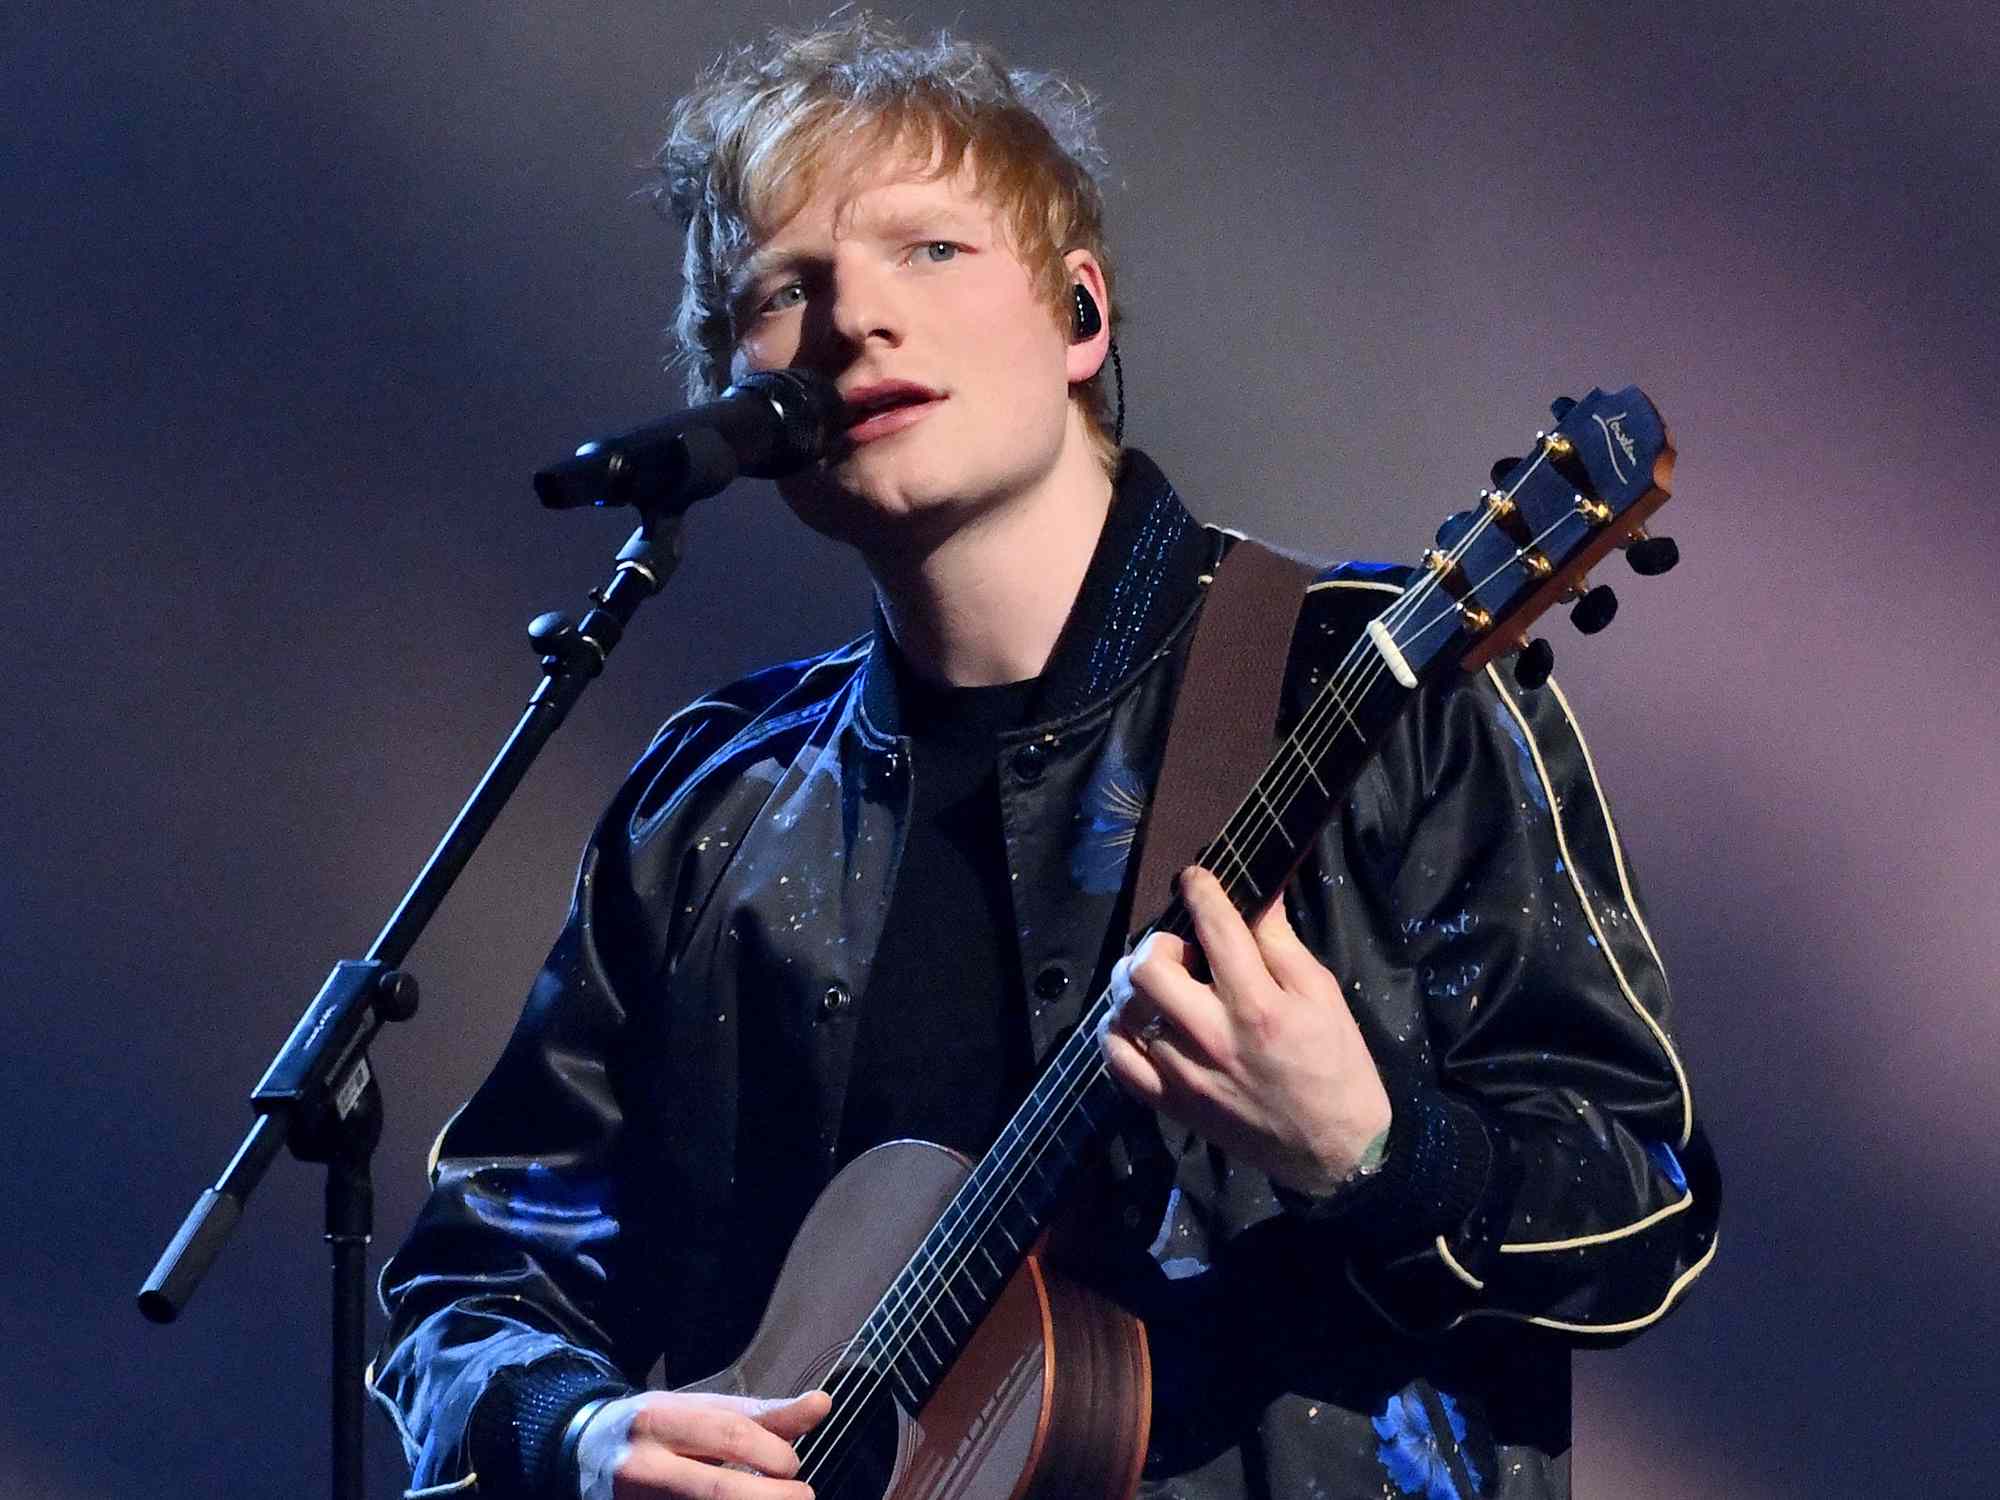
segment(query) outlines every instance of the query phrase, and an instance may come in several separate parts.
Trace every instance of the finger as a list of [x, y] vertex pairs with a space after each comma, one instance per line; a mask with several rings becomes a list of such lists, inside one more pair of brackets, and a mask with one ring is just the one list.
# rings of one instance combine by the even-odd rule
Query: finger
[[1114, 964], [1108, 987], [1111, 1003], [1107, 1018], [1108, 1025], [1117, 1028], [1135, 1040], [1143, 1040], [1139, 1033], [1157, 1014], [1156, 1006], [1135, 987], [1133, 976], [1135, 968], [1150, 962], [1155, 966], [1149, 975], [1163, 967], [1170, 970], [1175, 966], [1170, 959], [1155, 956], [1163, 953], [1158, 940], [1167, 935], [1151, 934]]
[[1188, 968], [1189, 944], [1177, 934], [1164, 930], [1156, 930], [1148, 933], [1135, 950], [1134, 959], [1142, 957], [1157, 957], [1163, 961], [1184, 968]]
[[1157, 1106], [1161, 1093], [1160, 1079], [1149, 1060], [1147, 1051], [1125, 1034], [1106, 1025], [1099, 1029], [1099, 1042], [1108, 1070], [1115, 1081], [1143, 1103]]
[[1187, 970], [1188, 946], [1184, 940], [1171, 932], [1155, 931], [1147, 934], [1133, 949], [1114, 964], [1109, 986], [1113, 1001], [1114, 1018], [1124, 1011], [1133, 998], [1133, 969], [1149, 963], [1156, 970]]
[[788, 1477], [796, 1472], [800, 1463], [790, 1443], [760, 1423], [748, 1408], [758, 1404], [741, 1398], [703, 1395], [691, 1399], [653, 1403], [635, 1416], [631, 1430], [633, 1438], [649, 1440], [674, 1453], [717, 1463], [739, 1463], [765, 1473]]
[[[1173, 938], [1175, 948], [1154, 947], [1151, 936], [1135, 954], [1129, 976], [1134, 1002], [1119, 1012], [1119, 1030], [1150, 1045], [1153, 1037], [1140, 1035], [1141, 1027], [1156, 1016], [1189, 1047], [1218, 1062], [1229, 1053], [1229, 1022], [1223, 1004], [1211, 986], [1192, 976], [1183, 964], [1168, 955], [1187, 953], [1186, 945]], [[1171, 935], [1155, 934], [1163, 939]]]
[[762, 1409], [750, 1411], [750, 1415], [762, 1426], [789, 1442], [795, 1442], [819, 1424], [830, 1411], [832, 1403], [830, 1394], [823, 1390], [814, 1390], [789, 1399], [782, 1398], [753, 1403]]
[[656, 1447], [634, 1447], [620, 1467], [613, 1488], [613, 1500], [811, 1500], [813, 1489], [804, 1482], [727, 1469]]
[[1190, 866], [1180, 877], [1181, 896], [1194, 921], [1196, 937], [1225, 1001], [1253, 993], [1256, 986], [1270, 978], [1254, 937], [1215, 876], [1198, 866]]
[[[1194, 1056], [1169, 1031], [1140, 1048], [1120, 1037], [1113, 1038], [1141, 1082], [1137, 1086], [1127, 1085], [1141, 1102], [1184, 1126], [1209, 1133], [1214, 1112], [1216, 1072]], [[1120, 1076], [1117, 1066], [1113, 1076]]]
[[1183, 1124], [1196, 1124], [1195, 1118], [1213, 1098], [1216, 1072], [1207, 1061], [1193, 1054], [1180, 1038], [1169, 1031], [1150, 1042], [1145, 1050], [1146, 1061], [1159, 1084], [1159, 1095], [1152, 1103]]
[[1285, 989], [1293, 994], [1310, 995], [1325, 993], [1329, 986], [1338, 994], [1338, 982], [1300, 938], [1290, 923], [1285, 901], [1281, 893], [1258, 918], [1251, 930], [1269, 974]]

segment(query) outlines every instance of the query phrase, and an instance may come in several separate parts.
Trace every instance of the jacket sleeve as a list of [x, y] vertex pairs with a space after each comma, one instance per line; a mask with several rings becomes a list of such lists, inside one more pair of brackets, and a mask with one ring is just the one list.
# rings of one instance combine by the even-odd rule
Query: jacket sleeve
[[596, 1396], [625, 1394], [642, 1384], [664, 1341], [650, 1276], [630, 1273], [644, 1262], [652, 1231], [646, 1206], [621, 1199], [621, 1158], [627, 1149], [620, 1070], [642, 1047], [643, 1020], [630, 1009], [662, 941], [634, 891], [629, 830], [634, 808], [670, 794], [743, 720], [722, 705], [704, 702], [670, 719], [601, 821], [581, 860], [571, 911], [501, 1058], [481, 1088], [447, 1125], [435, 1149], [431, 1191], [411, 1233], [381, 1274], [380, 1290], [389, 1321], [370, 1387], [397, 1427], [412, 1473], [412, 1494], [552, 1495], [560, 1438], [572, 1414]]
[[1378, 964], [1352, 1001], [1393, 1100], [1394, 1118], [1383, 1168], [1327, 1200], [1281, 1196], [1292, 1213], [1340, 1227], [1352, 1284], [1390, 1323], [1411, 1332], [1439, 1332], [1474, 1316], [1516, 1319], [1581, 1343], [1620, 1341], [1662, 1317], [1714, 1256], [1719, 1180], [1669, 1028], [1669, 990], [1589, 753], [1559, 686], [1523, 692], [1490, 668], [1452, 691], [1426, 691], [1397, 727], [1332, 833], [1340, 865], [1354, 876]]

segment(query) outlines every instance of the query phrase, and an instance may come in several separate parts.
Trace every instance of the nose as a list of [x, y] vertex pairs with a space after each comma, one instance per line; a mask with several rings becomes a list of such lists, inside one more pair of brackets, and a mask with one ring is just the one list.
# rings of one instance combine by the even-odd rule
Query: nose
[[830, 333], [851, 351], [857, 352], [874, 342], [895, 348], [904, 337], [904, 310], [888, 268], [856, 246], [844, 248], [834, 256], [827, 310]]

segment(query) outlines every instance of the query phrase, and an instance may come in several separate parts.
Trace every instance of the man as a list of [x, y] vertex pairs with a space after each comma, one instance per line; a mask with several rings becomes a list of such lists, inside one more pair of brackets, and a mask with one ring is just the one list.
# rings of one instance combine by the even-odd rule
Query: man
[[[865, 18], [730, 59], [681, 107], [663, 165], [688, 244], [681, 332], [700, 394], [748, 370], [804, 365], [837, 381], [852, 418], [836, 454], [780, 487], [804, 522], [859, 549], [877, 586], [878, 628], [849, 647], [734, 683], [669, 720], [612, 804], [585, 854], [570, 920], [492, 1077], [445, 1131], [431, 1202], [383, 1279], [392, 1324], [376, 1379], [425, 1494], [803, 1496], [794, 1444], [828, 1409], [824, 1393], [768, 1392], [763, 1402], [638, 1390], [657, 1360], [674, 1386], [730, 1361], [751, 1333], [794, 1229], [835, 1169], [875, 1143], [914, 1136], [980, 1154], [1105, 972], [1125, 1002], [1100, 1039], [1112, 1075], [1156, 1113], [1119, 1144], [1125, 1213], [1107, 1216], [1099, 1274], [1147, 1320], [1156, 1366], [1147, 1495], [1553, 1495], [1567, 1492], [1568, 1345], [1622, 1338], [1660, 1317], [1713, 1254], [1714, 1175], [1664, 1023], [1665, 989], [1582, 745], [1555, 690], [1520, 696], [1490, 677], [1415, 705], [1277, 904], [1247, 926], [1205, 873], [1182, 877], [1205, 964], [1170, 936], [1117, 963], [1130, 906], [1126, 857], [1152, 786], [1202, 592], [1229, 539], [1196, 523], [1149, 460], [1118, 449], [1102, 387], [1117, 312], [1081, 96], [949, 39], [913, 48]], [[1292, 659], [1293, 712], [1328, 661], [1396, 589], [1379, 574], [1334, 569], [1306, 597]]]

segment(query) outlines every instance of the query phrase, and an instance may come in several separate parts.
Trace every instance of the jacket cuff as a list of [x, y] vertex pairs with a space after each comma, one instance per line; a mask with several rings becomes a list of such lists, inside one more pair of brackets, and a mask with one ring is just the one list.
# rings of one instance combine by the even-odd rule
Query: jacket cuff
[[1297, 1219], [1337, 1227], [1358, 1254], [1384, 1260], [1425, 1246], [1438, 1234], [1453, 1235], [1472, 1214], [1487, 1187], [1494, 1156], [1491, 1138], [1478, 1111], [1433, 1085], [1411, 1085], [1395, 1092], [1386, 1154], [1379, 1168], [1323, 1196], [1304, 1194], [1273, 1184], [1282, 1209]]
[[468, 1455], [482, 1496], [493, 1495], [508, 1500], [575, 1500], [578, 1490], [573, 1453], [569, 1454], [569, 1473], [563, 1473], [564, 1435], [571, 1420], [584, 1405], [604, 1397], [624, 1397], [636, 1388], [581, 1355], [557, 1356], [498, 1373], [473, 1405], [467, 1426]]

